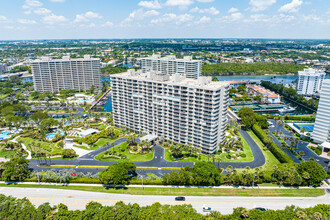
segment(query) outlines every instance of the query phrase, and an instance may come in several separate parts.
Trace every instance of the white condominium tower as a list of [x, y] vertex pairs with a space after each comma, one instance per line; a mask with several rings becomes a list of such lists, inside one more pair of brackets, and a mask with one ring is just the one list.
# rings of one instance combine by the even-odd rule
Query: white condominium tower
[[324, 80], [322, 87], [322, 89], [316, 117], [314, 128], [312, 135], [312, 139], [316, 142], [322, 143], [327, 141], [328, 143], [330, 140], [330, 80]]
[[210, 77], [200, 77], [197, 79], [189, 79], [177, 73], [171, 76], [163, 73], [155, 72], [150, 72], [144, 73], [140, 71], [129, 70], [128, 72], [111, 75], [112, 93], [113, 121], [115, 125], [121, 127], [126, 127], [138, 132], [155, 135], [177, 143], [186, 144], [190, 143], [195, 147], [201, 148], [204, 153], [212, 153], [218, 150], [218, 145], [224, 140], [227, 121], [228, 89], [229, 84], [222, 82], [212, 82]]
[[177, 59], [175, 55], [171, 55], [164, 57], [159, 56], [161, 55], [153, 55], [153, 56], [140, 59], [141, 63], [141, 67], [144, 73], [151, 71], [158, 71], [158, 72], [170, 75], [177, 73], [184, 75], [188, 78], [195, 78], [195, 79], [199, 77], [201, 73], [201, 61], [199, 60], [193, 60], [191, 56], [186, 56], [182, 59]]
[[309, 96], [313, 95], [320, 92], [321, 90], [322, 84], [326, 74], [325, 71], [317, 69], [309, 68], [302, 71], [298, 71], [297, 88], [297, 93], [302, 95]]
[[100, 60], [97, 58], [92, 58], [91, 59], [89, 55], [85, 55], [84, 58], [72, 59], [68, 57], [63, 57], [63, 59], [50, 59], [47, 57], [35, 61], [31, 63], [32, 70], [35, 90], [43, 92], [43, 91], [58, 92], [63, 89], [74, 89], [78, 91], [88, 91], [94, 84], [95, 90], [101, 89], [101, 79]]

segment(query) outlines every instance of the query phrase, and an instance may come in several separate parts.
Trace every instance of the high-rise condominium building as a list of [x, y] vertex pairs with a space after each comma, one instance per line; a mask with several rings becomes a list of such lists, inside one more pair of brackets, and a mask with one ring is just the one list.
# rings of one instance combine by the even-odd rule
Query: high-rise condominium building
[[297, 93], [303, 95], [310, 96], [320, 92], [322, 87], [322, 84], [326, 74], [325, 71], [317, 69], [309, 68], [302, 71], [298, 71], [297, 88]]
[[312, 135], [312, 139], [317, 142], [321, 143], [326, 141], [329, 142], [330, 140], [330, 80], [324, 80], [322, 87], [322, 89], [319, 103], [315, 122], [314, 129]]
[[186, 75], [187, 78], [195, 78], [195, 79], [199, 77], [201, 73], [201, 61], [199, 60], [193, 60], [191, 56], [186, 56], [182, 59], [177, 59], [176, 56], [172, 55], [164, 57], [162, 57], [159, 55], [153, 55], [153, 56], [140, 59], [142, 71], [146, 73], [150, 71], [157, 71], [165, 74], [172, 75], [176, 73], [183, 74], [181, 75]]
[[41, 60], [37, 60], [31, 63], [32, 70], [35, 90], [43, 92], [43, 91], [58, 92], [63, 89], [74, 89], [78, 91], [87, 91], [94, 85], [95, 89], [101, 89], [101, 79], [100, 60], [96, 58], [92, 58], [91, 59], [89, 55], [85, 55], [84, 58], [72, 59], [68, 57], [63, 57], [63, 59], [56, 59], [42, 58]]
[[186, 144], [190, 143], [195, 147], [202, 148], [203, 153], [212, 153], [218, 150], [218, 144], [224, 140], [227, 121], [228, 88], [229, 84], [222, 82], [212, 82], [210, 77], [200, 77], [197, 79], [189, 79], [177, 73], [171, 76], [157, 72], [152, 72], [144, 73], [140, 71], [129, 70], [128, 72], [111, 75], [112, 93], [113, 121], [116, 126], [129, 128], [135, 131], [158, 136], [176, 143]]

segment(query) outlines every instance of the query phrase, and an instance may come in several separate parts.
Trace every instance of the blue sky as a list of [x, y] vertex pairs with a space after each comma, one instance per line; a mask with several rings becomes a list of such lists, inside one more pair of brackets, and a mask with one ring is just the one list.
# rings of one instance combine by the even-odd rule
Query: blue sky
[[67, 39], [77, 38], [81, 39], [94, 38], [305, 38], [330, 39], [330, 0], [141, 0], [4, 0], [0, 0], [0, 40], [30, 39]]

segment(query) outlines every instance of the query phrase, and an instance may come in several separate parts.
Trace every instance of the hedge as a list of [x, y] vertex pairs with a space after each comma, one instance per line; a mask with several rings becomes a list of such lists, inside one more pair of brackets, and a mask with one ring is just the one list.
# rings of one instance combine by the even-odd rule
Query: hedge
[[261, 129], [259, 125], [255, 124], [252, 128], [253, 131], [256, 135], [268, 148], [278, 160], [282, 163], [293, 163], [293, 162], [292, 158], [283, 151], [278, 145], [274, 143], [266, 133]]

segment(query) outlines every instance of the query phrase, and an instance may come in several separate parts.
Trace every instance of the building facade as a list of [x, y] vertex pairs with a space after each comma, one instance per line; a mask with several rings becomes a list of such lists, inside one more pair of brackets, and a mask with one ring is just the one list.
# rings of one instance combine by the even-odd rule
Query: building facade
[[141, 71], [130, 70], [125, 73], [115, 74], [110, 76], [112, 84], [112, 98], [113, 116], [114, 124], [119, 127], [127, 127], [137, 132], [141, 132], [158, 136], [176, 143], [186, 144], [191, 143], [194, 147], [201, 148], [204, 153], [212, 153], [217, 151], [219, 144], [224, 140], [227, 121], [228, 89], [229, 84], [222, 82], [212, 82], [210, 77], [200, 77], [197, 79], [189, 79], [177, 73], [171, 76], [157, 72], [152, 72], [144, 73]]
[[317, 69], [309, 68], [302, 71], [298, 71], [297, 88], [296, 86], [297, 93], [302, 95], [309, 96], [315, 95], [316, 93], [320, 93], [324, 79], [326, 74], [325, 71]]
[[188, 78], [195, 78], [195, 79], [199, 77], [201, 73], [201, 61], [199, 60], [193, 60], [191, 56], [186, 56], [182, 59], [177, 59], [176, 56], [172, 55], [164, 57], [162, 57], [159, 55], [153, 55], [153, 56], [145, 58], [141, 58], [140, 61], [141, 67], [143, 72], [146, 73], [150, 71], [156, 71], [160, 72], [164, 74], [172, 75], [176, 73], [178, 73], [182, 75], [184, 75]]
[[88, 91], [93, 85], [97, 91], [102, 87], [101, 79], [100, 60], [96, 58], [91, 58], [86, 54], [83, 59], [71, 59], [68, 57], [63, 57], [63, 59], [54, 59], [44, 58], [41, 60], [32, 61], [31, 66], [33, 75], [34, 85], [35, 90], [43, 92], [46, 91], [54, 92], [58, 92], [63, 89], [74, 89], [77, 91]]
[[329, 112], [330, 106], [330, 80], [324, 80], [322, 87], [322, 89], [319, 103], [316, 118], [312, 135], [312, 139], [316, 142], [321, 143], [326, 142], [330, 142], [330, 110]]

